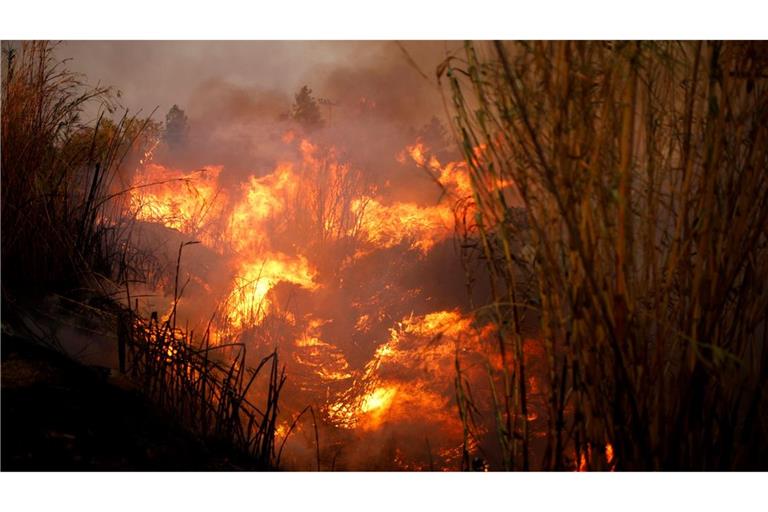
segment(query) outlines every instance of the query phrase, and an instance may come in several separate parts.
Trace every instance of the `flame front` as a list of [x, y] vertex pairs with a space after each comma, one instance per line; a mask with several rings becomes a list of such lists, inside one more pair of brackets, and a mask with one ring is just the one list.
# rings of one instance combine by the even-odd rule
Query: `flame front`
[[[427, 171], [452, 199], [429, 204], [398, 200], [385, 190], [366, 183], [359, 171], [339, 160], [336, 148], [317, 145], [291, 131], [283, 134], [280, 140], [297, 156], [281, 162], [267, 172], [255, 172], [238, 186], [221, 185], [222, 167], [210, 167], [198, 172], [187, 172], [144, 163], [134, 178], [131, 202], [138, 220], [162, 225], [199, 240], [226, 262], [228, 281], [219, 294], [220, 320], [212, 326], [212, 341], [244, 337], [258, 348], [259, 343], [277, 344], [286, 356], [299, 401], [308, 400], [318, 406], [323, 421], [340, 432], [356, 432], [358, 436], [377, 435], [383, 429], [414, 428], [419, 425], [439, 426], [433, 456], [444, 466], [458, 464], [462, 426], [455, 412], [453, 379], [457, 354], [483, 353], [492, 332], [458, 309], [441, 309], [414, 314], [407, 309], [423, 292], [417, 287], [395, 292], [391, 281], [349, 303], [349, 313], [333, 312], [345, 301], [344, 294], [358, 293], [370, 284], [353, 269], [377, 260], [371, 257], [384, 251], [398, 251], [420, 260], [428, 258], [435, 247], [453, 236], [455, 200], [471, 197], [470, 179], [464, 162], [443, 164], [420, 142], [408, 146], [395, 160], [404, 165], [409, 161]], [[350, 338], [364, 336], [372, 350], [368, 359], [350, 358]], [[310, 310], [291, 310], [290, 303], [296, 299], [327, 311], [325, 318]], [[400, 451], [390, 462], [403, 467], [425, 467], [424, 463], [408, 462]], [[283, 422], [279, 435], [287, 435], [287, 423]], [[341, 328], [349, 315], [348, 332]]]
[[314, 275], [305, 257], [289, 258], [281, 254], [268, 255], [261, 261], [242, 263], [234, 280], [234, 286], [225, 303], [227, 312], [226, 318], [231, 326], [238, 328], [259, 324], [269, 312], [271, 305], [267, 297], [270, 290], [279, 282], [287, 282], [309, 290], [315, 289], [317, 285], [314, 281]]
[[148, 162], [132, 183], [131, 206], [138, 220], [163, 224], [172, 229], [191, 234], [198, 234], [214, 217], [218, 216], [225, 201], [218, 184], [218, 178], [222, 170], [222, 166], [211, 166], [195, 172], [186, 172], [179, 170], [165, 168]]

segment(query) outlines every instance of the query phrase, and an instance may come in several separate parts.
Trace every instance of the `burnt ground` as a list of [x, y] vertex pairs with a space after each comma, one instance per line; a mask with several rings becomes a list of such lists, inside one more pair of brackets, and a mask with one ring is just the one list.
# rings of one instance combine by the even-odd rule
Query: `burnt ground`
[[234, 462], [243, 459], [229, 456], [223, 450], [213, 449], [195, 437], [154, 406], [122, 377], [112, 377], [107, 369], [84, 366], [53, 350], [19, 338], [4, 335], [2, 339], [1, 444], [1, 470], [6, 471], [45, 471], [226, 470], [250, 469], [248, 465]]

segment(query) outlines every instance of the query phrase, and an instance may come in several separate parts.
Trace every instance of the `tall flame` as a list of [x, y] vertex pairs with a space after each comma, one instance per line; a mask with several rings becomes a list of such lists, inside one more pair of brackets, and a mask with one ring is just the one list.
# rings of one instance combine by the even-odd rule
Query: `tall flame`
[[268, 293], [277, 283], [282, 282], [292, 283], [306, 289], [313, 290], [317, 288], [314, 278], [314, 272], [310, 269], [309, 264], [303, 256], [295, 258], [288, 258], [280, 254], [271, 254], [259, 261], [241, 263], [233, 288], [226, 302], [228, 322], [237, 329], [260, 323], [270, 311], [271, 304], [267, 297]]
[[[455, 228], [454, 200], [425, 204], [409, 201], [399, 201], [365, 183], [361, 175], [349, 163], [341, 162], [335, 148], [323, 148], [289, 131], [281, 139], [297, 152], [295, 160], [279, 162], [270, 172], [252, 174], [238, 187], [223, 188], [219, 180], [222, 167], [208, 167], [204, 172], [186, 172], [145, 163], [134, 179], [131, 202], [139, 220], [157, 223], [197, 238], [227, 260], [230, 279], [222, 295], [224, 327], [228, 332], [241, 333], [253, 326], [266, 329], [266, 319], [283, 313], [275, 300], [281, 293], [281, 282], [302, 294], [320, 297], [337, 283], [330, 277], [342, 263], [323, 261], [325, 253], [337, 258], [347, 249], [351, 261], [362, 261], [358, 256], [384, 249], [399, 249], [426, 259], [437, 245], [451, 237]], [[287, 361], [301, 369], [296, 378], [299, 389], [325, 389], [319, 398], [324, 421], [343, 432], [371, 433], [387, 425], [421, 421], [441, 424], [441, 431], [456, 442], [435, 447], [435, 456], [446, 462], [460, 460], [462, 425], [454, 410], [452, 384], [457, 354], [482, 353], [493, 328], [478, 326], [474, 316], [453, 308], [405, 315], [378, 310], [375, 298], [360, 301], [349, 324], [355, 332], [369, 337], [368, 353], [356, 363], [328, 333], [333, 319], [297, 314], [284, 317], [290, 338], [279, 348], [289, 353]], [[396, 159], [404, 163], [407, 158], [430, 173], [438, 185], [453, 199], [471, 198], [473, 189], [465, 162], [441, 163], [422, 142], [407, 146]], [[393, 294], [389, 283], [374, 293]], [[282, 435], [286, 435], [288, 426], [281, 422]], [[499, 364], [489, 356], [490, 364]]]
[[213, 217], [219, 214], [226, 199], [222, 193], [218, 184], [218, 178], [223, 168], [219, 166], [210, 166], [198, 171], [190, 172], [166, 168], [156, 164], [148, 163], [132, 182], [131, 206], [138, 220], [163, 224], [168, 227], [187, 233], [199, 233]]

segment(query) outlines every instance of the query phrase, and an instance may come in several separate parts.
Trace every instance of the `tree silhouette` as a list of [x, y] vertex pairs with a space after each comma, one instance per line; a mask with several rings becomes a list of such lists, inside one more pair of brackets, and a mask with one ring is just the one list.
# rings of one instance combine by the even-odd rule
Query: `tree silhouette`
[[314, 130], [323, 126], [324, 122], [317, 101], [312, 95], [312, 91], [308, 86], [304, 85], [295, 96], [295, 101], [292, 107], [291, 116], [297, 122], [308, 131]]
[[171, 108], [166, 116], [164, 139], [169, 146], [173, 148], [177, 148], [185, 144], [188, 131], [188, 119], [183, 110], [174, 104]]
[[450, 136], [445, 126], [436, 116], [432, 116], [429, 122], [423, 125], [417, 132], [417, 137], [435, 152], [442, 151], [452, 143]]
[[442, 161], [449, 159], [455, 159], [459, 156], [455, 154], [456, 146], [450, 134], [441, 120], [433, 115], [430, 121], [417, 130], [415, 134], [417, 139], [424, 143], [432, 154]]

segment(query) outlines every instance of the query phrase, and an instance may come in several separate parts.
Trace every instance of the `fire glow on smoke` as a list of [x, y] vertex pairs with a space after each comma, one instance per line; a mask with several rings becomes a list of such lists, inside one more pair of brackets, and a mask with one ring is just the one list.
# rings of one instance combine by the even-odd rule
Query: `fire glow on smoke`
[[[442, 163], [419, 141], [392, 157], [392, 166], [413, 165], [427, 171], [444, 190], [445, 199], [432, 205], [400, 200], [366, 182], [364, 175], [340, 159], [336, 150], [286, 132], [281, 142], [295, 150], [297, 158], [279, 163], [268, 174], [253, 174], [236, 186], [221, 186], [225, 171], [220, 165], [196, 171], [170, 169], [154, 163], [143, 163], [134, 177], [131, 207], [138, 220], [178, 231], [188, 239], [201, 241], [227, 268], [225, 283], [218, 287], [202, 278], [202, 289], [213, 294], [219, 307], [212, 340], [243, 340], [252, 351], [277, 346], [287, 366], [292, 391], [280, 406], [283, 414], [277, 437], [286, 435], [294, 413], [310, 403], [320, 412], [326, 455], [342, 468], [373, 467], [411, 469], [456, 468], [461, 455], [462, 429], [454, 398], [455, 360], [481, 354], [495, 365], [488, 340], [493, 328], [481, 326], [458, 306], [429, 308], [433, 297], [422, 290], [435, 284], [416, 280], [404, 287], [400, 278], [387, 274], [412, 262], [423, 264], [439, 246], [450, 245], [454, 225], [456, 200], [472, 196], [465, 162]], [[301, 425], [286, 446], [300, 468], [303, 441]], [[461, 281], [462, 275], [443, 275], [443, 279]], [[478, 362], [478, 375], [486, 375]]]

